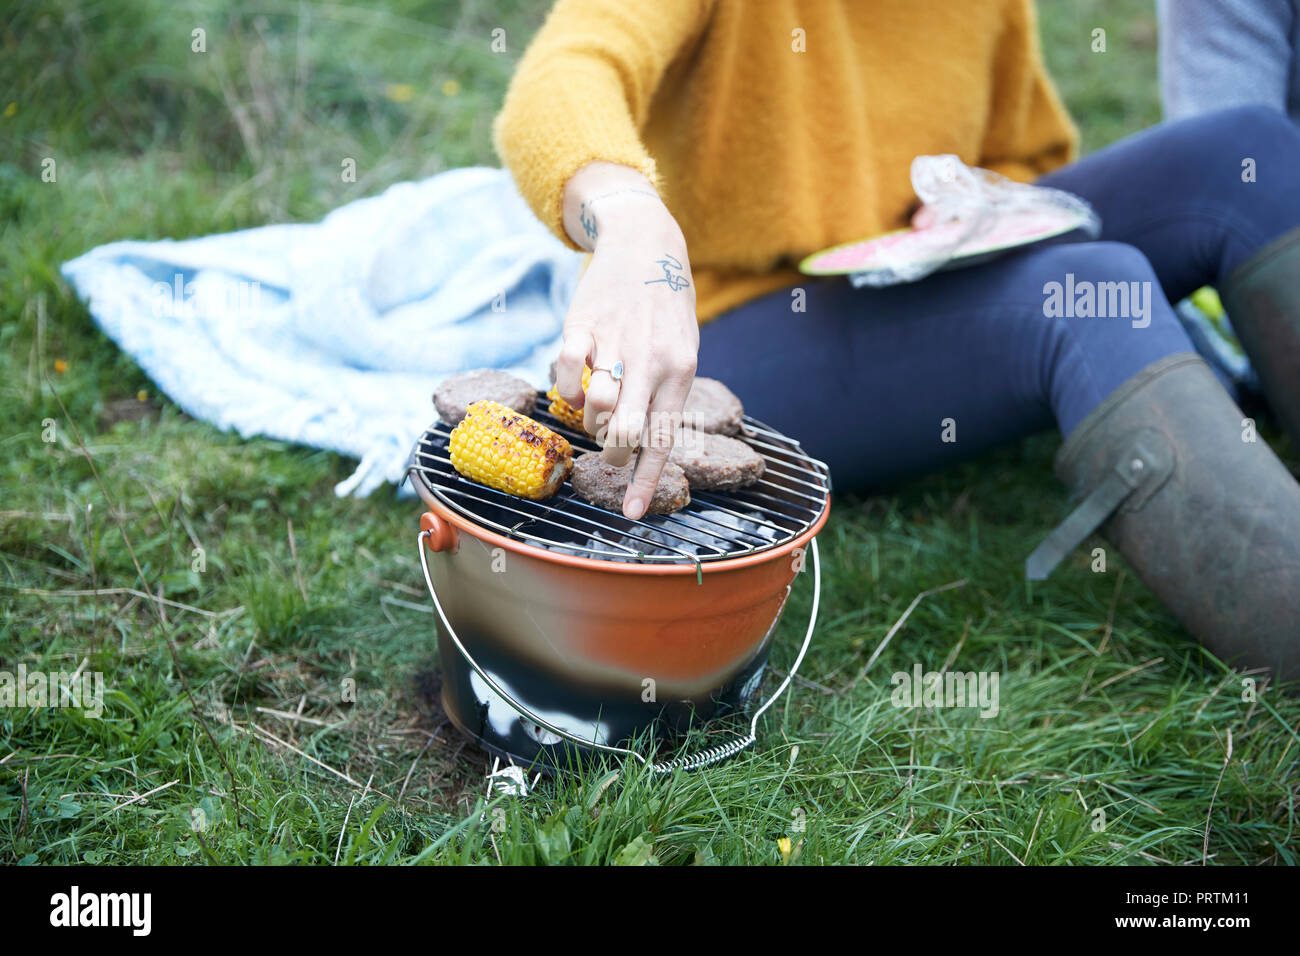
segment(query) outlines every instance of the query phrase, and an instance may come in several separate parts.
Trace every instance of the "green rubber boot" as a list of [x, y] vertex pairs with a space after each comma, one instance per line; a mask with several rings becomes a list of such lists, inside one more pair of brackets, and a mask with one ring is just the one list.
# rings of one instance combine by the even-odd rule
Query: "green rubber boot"
[[1296, 448], [1300, 450], [1300, 228], [1296, 228], [1274, 241], [1237, 268], [1218, 292], [1237, 336], [1256, 369], [1263, 389], [1271, 407]]
[[1084, 500], [1026, 561], [1026, 574], [1040, 580], [1098, 527], [1188, 630], [1221, 659], [1236, 667], [1268, 667], [1282, 682], [1300, 680], [1300, 486], [1240, 411], [1199, 356], [1184, 351], [1158, 360], [1120, 386], [1071, 433], [1054, 461], [1058, 477]]

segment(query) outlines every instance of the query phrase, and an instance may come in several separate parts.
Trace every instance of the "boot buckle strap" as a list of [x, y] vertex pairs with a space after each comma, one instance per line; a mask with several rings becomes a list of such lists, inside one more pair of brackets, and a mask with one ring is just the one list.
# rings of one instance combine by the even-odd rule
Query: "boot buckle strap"
[[1079, 504], [1037, 547], [1026, 560], [1025, 573], [1028, 580], [1043, 580], [1117, 509], [1129, 512], [1139, 510], [1172, 474], [1174, 462], [1173, 449], [1167, 438], [1156, 429], [1144, 428], [1134, 433], [1102, 480]]

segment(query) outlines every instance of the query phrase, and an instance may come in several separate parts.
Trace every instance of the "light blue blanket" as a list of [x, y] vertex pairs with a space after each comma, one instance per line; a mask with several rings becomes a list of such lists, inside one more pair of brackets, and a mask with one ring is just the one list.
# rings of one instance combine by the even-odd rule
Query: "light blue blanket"
[[583, 261], [539, 224], [503, 170], [476, 167], [449, 171], [420, 182], [396, 184], [381, 195], [348, 203], [314, 224], [276, 225], [182, 241], [111, 242], [64, 264], [62, 271], [102, 329], [188, 414], [244, 436], [261, 435], [327, 449], [360, 459], [358, 469], [335, 489], [338, 494], [368, 494], [384, 482], [399, 481], [416, 438], [435, 417], [430, 394], [443, 377], [480, 366], [506, 369], [544, 388], [550, 362], [558, 352], [562, 321]]

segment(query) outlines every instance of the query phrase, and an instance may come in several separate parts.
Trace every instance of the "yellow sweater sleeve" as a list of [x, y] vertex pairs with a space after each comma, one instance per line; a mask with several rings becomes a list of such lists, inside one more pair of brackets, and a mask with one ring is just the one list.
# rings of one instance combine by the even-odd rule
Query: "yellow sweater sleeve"
[[1022, 182], [1029, 181], [1074, 159], [1078, 148], [1078, 134], [1046, 69], [1040, 48], [1037, 19], [1033, 0], [1009, 0], [999, 48], [990, 121], [985, 132], [980, 165]]
[[498, 154], [537, 217], [571, 248], [580, 249], [566, 234], [562, 219], [563, 190], [570, 177], [589, 162], [602, 161], [634, 167], [662, 190], [653, 160], [639, 136], [655, 92], [671, 63], [704, 29], [713, 0], [656, 0], [652, 3], [623, 0], [558, 0], [521, 59], [494, 124], [494, 142]]

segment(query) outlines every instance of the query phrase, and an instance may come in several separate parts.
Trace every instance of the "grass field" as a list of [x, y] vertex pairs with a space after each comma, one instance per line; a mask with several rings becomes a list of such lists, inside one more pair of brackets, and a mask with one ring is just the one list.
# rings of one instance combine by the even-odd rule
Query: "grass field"
[[[361, 502], [332, 497], [352, 461], [266, 440], [241, 441], [180, 413], [98, 329], [58, 276], [59, 263], [110, 239], [196, 236], [271, 222], [313, 220], [339, 204], [442, 169], [493, 161], [488, 128], [513, 64], [538, 20], [537, 5], [490, 0], [349, 5], [276, 2], [16, 2], [0, 16], [0, 444], [0, 670], [103, 672], [107, 708], [99, 720], [69, 709], [0, 708], [0, 861], [133, 863], [534, 862], [783, 863], [782, 837], [793, 863], [1296, 863], [1300, 704], [1271, 692], [1243, 701], [1241, 679], [1204, 654], [1113, 554], [1107, 574], [1092, 574], [1083, 551], [1042, 585], [1022, 581], [1026, 551], [1064, 512], [1066, 498], [1049, 471], [1057, 439], [1046, 435], [880, 497], [839, 500], [821, 540], [825, 575], [821, 623], [802, 675], [749, 754], [701, 773], [652, 782], [634, 768], [548, 783], [526, 800], [502, 798], [483, 816], [485, 758], [432, 715], [433, 625], [411, 546], [419, 510], [384, 490]], [[1157, 120], [1154, 14], [1146, 0], [1045, 0], [1042, 17], [1047, 55], [1091, 149]], [[891, 707], [889, 675], [916, 665], [1001, 674], [999, 716]], [[801, 581], [782, 624], [775, 666], [787, 665], [809, 601]], [[870, 668], [866, 662], [918, 592], [964, 578], [966, 584], [924, 600]], [[340, 183], [339, 157], [357, 158], [358, 182]], [[487, 37], [495, 26], [507, 29], [507, 53], [492, 54]], [[1090, 52], [1093, 28], [1107, 29], [1107, 53]], [[191, 53], [193, 29], [205, 29], [207, 53]], [[57, 183], [41, 181], [45, 159], [57, 162]]]

